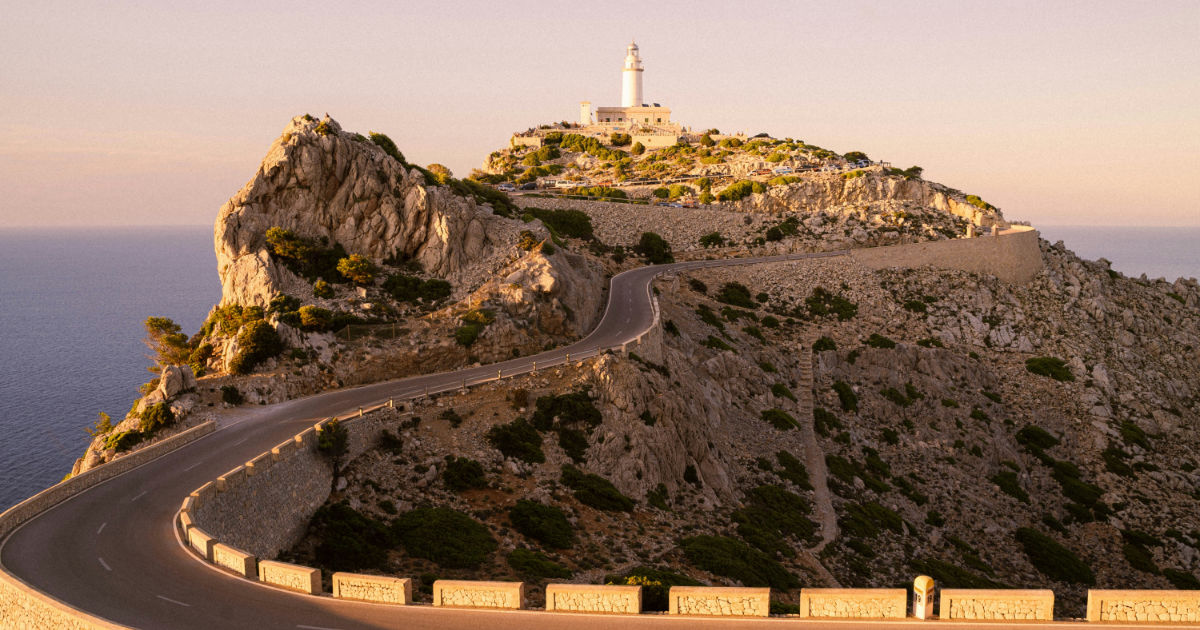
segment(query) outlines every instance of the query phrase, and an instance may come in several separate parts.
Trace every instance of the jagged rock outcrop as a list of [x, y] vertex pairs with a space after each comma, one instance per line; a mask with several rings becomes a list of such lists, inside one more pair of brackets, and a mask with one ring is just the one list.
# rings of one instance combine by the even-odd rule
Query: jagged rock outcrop
[[478, 278], [500, 248], [515, 241], [519, 225], [494, 215], [490, 208], [442, 187], [428, 186], [420, 170], [407, 168], [361, 135], [344, 132], [332, 118], [295, 117], [271, 146], [255, 176], [221, 208], [214, 227], [214, 242], [222, 284], [222, 304], [264, 305], [278, 292], [312, 297], [308, 285], [271, 258], [264, 235], [269, 228], [279, 226], [307, 238], [325, 238], [347, 250], [377, 261], [394, 256], [418, 262], [428, 273], [446, 278], [456, 285]]

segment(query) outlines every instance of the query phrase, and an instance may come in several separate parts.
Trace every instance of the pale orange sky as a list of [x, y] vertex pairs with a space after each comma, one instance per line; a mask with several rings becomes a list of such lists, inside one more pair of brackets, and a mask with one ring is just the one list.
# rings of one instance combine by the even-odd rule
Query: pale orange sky
[[659, 2], [599, 3], [473, 2], [407, 3], [174, 3], [6, 3], [0, 23], [0, 227], [38, 225], [205, 224], [250, 177], [272, 141], [293, 115], [330, 113], [349, 130], [388, 132], [412, 162], [442, 162], [464, 176], [519, 128], [576, 117], [580, 100], [617, 105], [624, 46], [634, 37], [642, 49], [646, 100], [670, 106], [676, 119], [692, 126], [794, 137], [840, 152], [859, 150], [899, 166], [922, 165], [928, 178], [983, 197], [1010, 217], [1046, 224], [1200, 225], [1200, 2]]

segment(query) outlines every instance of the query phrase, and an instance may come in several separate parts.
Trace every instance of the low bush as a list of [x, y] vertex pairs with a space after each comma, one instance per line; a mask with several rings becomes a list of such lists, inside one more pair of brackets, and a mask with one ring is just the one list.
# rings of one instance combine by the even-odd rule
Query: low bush
[[104, 449], [107, 450], [111, 449], [117, 452], [123, 452], [133, 447], [148, 437], [146, 434], [136, 431], [115, 432], [107, 434], [104, 444]]
[[542, 438], [535, 428], [522, 418], [518, 418], [512, 422], [492, 427], [486, 434], [486, 438], [490, 444], [505, 456], [531, 463], [545, 463], [545, 456], [541, 447]]
[[813, 344], [812, 348], [813, 352], [820, 352], [836, 350], [837, 348], [836, 342], [828, 336], [822, 336]]
[[164, 402], [159, 402], [144, 409], [141, 413], [141, 419], [139, 425], [139, 430], [144, 434], [151, 434], [163, 427], [169, 426], [175, 422], [176, 418], [168, 403]]
[[715, 247], [721, 247], [725, 244], [725, 240], [719, 232], [710, 232], [700, 237], [699, 242], [701, 246], [706, 248]]
[[839, 321], [845, 321], [854, 317], [857, 312], [857, 305], [839, 295], [830, 292], [822, 287], [816, 287], [805, 301], [809, 315], [813, 317], [820, 317], [828, 315], [835, 315]]
[[649, 264], [666, 264], [674, 261], [670, 246], [659, 234], [652, 232], [643, 232], [637, 245], [633, 248], [635, 252], [644, 257]]
[[665, 570], [643, 566], [639, 566], [623, 574], [604, 576], [604, 583], [610, 585], [629, 585], [642, 587], [642, 607], [645, 612], [664, 612], [668, 610], [669, 604], [668, 596], [670, 587], [675, 586], [701, 586], [702, 583], [684, 575]]
[[585, 505], [604, 511], [632, 511], [634, 504], [633, 500], [619, 492], [609, 481], [600, 476], [583, 472], [569, 464], [563, 466], [561, 470], [561, 481], [564, 486], [572, 490], [575, 498]]
[[579, 210], [554, 210], [534, 208], [530, 207], [524, 210], [541, 221], [555, 234], [561, 237], [575, 238], [585, 240], [594, 240], [593, 226], [589, 215]]
[[796, 428], [799, 428], [799, 424], [791, 415], [784, 411], [776, 408], [764, 410], [761, 414], [761, 419], [779, 430], [784, 431]]
[[754, 194], [766, 193], [767, 185], [761, 182], [748, 180], [741, 180], [730, 185], [717, 194], [717, 200], [724, 202], [735, 202]]
[[310, 280], [322, 279], [328, 282], [338, 282], [343, 279], [337, 268], [340, 260], [347, 257], [347, 252], [338, 242], [330, 245], [327, 238], [314, 239], [297, 236], [290, 231], [279, 227], [271, 227], [265, 234], [269, 252], [283, 263], [285, 267], [297, 274]]
[[1044, 450], [1051, 448], [1059, 444], [1061, 442], [1048, 432], [1041, 428], [1034, 425], [1027, 425], [1020, 430], [1015, 435], [1017, 442], [1026, 448]]
[[707, 339], [705, 340], [704, 345], [709, 348], [722, 351], [730, 351], [734, 349], [723, 341], [715, 336], [709, 335]]
[[757, 487], [746, 494], [745, 506], [731, 513], [731, 520], [738, 524], [738, 533], [744, 540], [770, 555], [781, 554], [789, 557], [794, 556], [794, 551], [784, 538], [794, 536], [801, 541], [811, 538], [816, 530], [816, 524], [803, 515], [811, 512], [811, 507], [805, 499], [778, 486], [766, 485]]
[[931, 576], [944, 588], [989, 589], [1009, 588], [1005, 584], [977, 575], [967, 570], [944, 561], [932, 558], [914, 559], [907, 563], [917, 572]]
[[896, 342], [886, 337], [873, 332], [866, 341], [866, 345], [874, 348], [887, 349], [892, 349], [896, 347]]
[[850, 385], [841, 381], [837, 381], [833, 384], [832, 388], [838, 396], [843, 411], [857, 412], [858, 408], [858, 398]]
[[782, 383], [777, 383], [772, 385], [771, 390], [772, 394], [781, 398], [788, 398], [794, 402], [798, 401], [796, 397], [786, 385]]
[[482, 465], [477, 461], [464, 457], [457, 457], [447, 456], [442, 475], [443, 481], [448, 489], [454, 492], [460, 492], [470, 489], [486, 488], [487, 484]]
[[861, 538], [875, 538], [882, 530], [887, 530], [897, 534], [902, 534], [904, 530], [904, 521], [898, 513], [875, 502], [869, 502], [860, 504], [849, 503], [844, 507], [845, 513], [839, 520], [839, 524], [848, 535]]
[[1072, 551], [1048, 536], [1031, 528], [1019, 528], [1013, 535], [1022, 546], [1031, 564], [1042, 574], [1052, 579], [1070, 583], [1089, 585], [1095, 585], [1095, 577], [1089, 566], [1085, 563]]
[[365, 569], [383, 570], [386, 566], [388, 552], [395, 544], [393, 533], [386, 524], [356, 511], [344, 501], [320, 507], [309, 522], [308, 533], [318, 541], [314, 550], [316, 561], [323, 568], [330, 571], [355, 571]]
[[248, 374], [260, 363], [277, 355], [283, 350], [284, 345], [277, 332], [269, 323], [260, 319], [245, 324], [237, 338], [237, 342], [239, 350], [230, 363], [230, 371], [234, 374]]
[[400, 516], [393, 524], [391, 530], [410, 556], [431, 560], [442, 567], [468, 569], [478, 568], [499, 547], [486, 527], [466, 514], [447, 508], [435, 507], [414, 509]]
[[771, 557], [739, 540], [721, 536], [702, 535], [684, 538], [680, 546], [689, 562], [699, 568], [717, 575], [733, 579], [748, 587], [768, 587], [786, 591], [799, 586], [799, 580]]
[[574, 573], [560, 564], [551, 560], [541, 553], [518, 547], [508, 554], [506, 560], [508, 564], [517, 574], [527, 578], [542, 579], [570, 579]]
[[840, 429], [844, 427], [834, 414], [823, 408], [818, 407], [813, 409], [814, 426], [817, 433], [823, 436], [828, 436], [832, 429]]
[[1061, 359], [1053, 357], [1034, 357], [1026, 360], [1026, 369], [1030, 372], [1035, 374], [1049, 377], [1059, 381], [1074, 381], [1075, 379], [1068, 365]]
[[744, 308], [754, 309], [758, 306], [753, 300], [749, 289], [743, 284], [736, 282], [728, 282], [723, 285], [716, 295], [716, 300], [720, 302]]
[[514, 528], [520, 533], [552, 548], [561, 549], [571, 548], [575, 543], [574, 529], [560, 508], [521, 498], [509, 510], [509, 518]]
[[1002, 492], [1011, 496], [1024, 503], [1029, 504], [1030, 499], [1027, 493], [1020, 486], [1016, 473], [1012, 471], [1001, 471], [989, 479], [998, 486]]
[[809, 490], [813, 489], [806, 468], [803, 463], [790, 453], [782, 450], [776, 453], [776, 458], [782, 469], [775, 472], [780, 478], [791, 482], [801, 489], [805, 490]]
[[415, 303], [422, 300], [428, 303], [436, 303], [452, 295], [452, 286], [449, 282], [439, 279], [424, 279], [400, 273], [387, 276], [382, 288], [397, 301]]

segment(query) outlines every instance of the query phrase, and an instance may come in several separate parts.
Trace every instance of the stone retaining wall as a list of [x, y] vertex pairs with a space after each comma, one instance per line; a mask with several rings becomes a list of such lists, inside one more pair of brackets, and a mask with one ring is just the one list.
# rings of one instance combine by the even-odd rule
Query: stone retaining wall
[[940, 593], [939, 619], [992, 620], [1053, 620], [1054, 594], [1049, 590], [973, 589], [942, 589]]
[[546, 611], [640, 614], [642, 605], [642, 586], [571, 584], [550, 584], [545, 587]]
[[524, 597], [524, 582], [455, 581], [449, 580], [436, 580], [433, 585], [433, 606], [487, 608], [520, 609], [525, 608]]
[[927, 266], [993, 275], [1009, 283], [1024, 284], [1032, 280], [1043, 267], [1038, 231], [1031, 229], [1013, 229], [996, 236], [984, 236], [967, 239], [952, 239], [883, 247], [850, 250], [850, 255], [858, 262], [869, 268], [876, 269], [895, 267], [913, 268]]
[[800, 593], [799, 610], [800, 617], [871, 619], [904, 619], [907, 614], [907, 589], [854, 589], [832, 588], [802, 588]]
[[212, 548], [212, 560], [213, 564], [220, 566], [240, 575], [252, 579], [257, 578], [257, 558], [238, 549], [222, 543], [215, 543]]
[[740, 588], [673, 586], [669, 592], [669, 615], [719, 616], [752, 616], [765, 617], [769, 616], [770, 588]]
[[280, 562], [263, 560], [258, 562], [258, 575], [261, 582], [290, 590], [316, 595], [322, 593], [321, 574], [318, 569]]
[[[318, 432], [310, 428], [221, 476], [210, 485], [206, 484], [192, 494], [193, 507], [189, 515], [192, 522], [218, 541], [261, 558], [274, 558], [301, 539], [313, 514], [328, 499], [332, 484], [332, 469], [329, 459], [317, 451]], [[360, 416], [341, 421], [348, 434], [348, 452], [344, 459], [348, 462], [377, 443], [382, 427], [399, 422], [400, 414], [393, 409], [385, 407]]]
[[411, 580], [407, 578], [399, 578], [338, 572], [332, 575], [332, 594], [335, 598], [403, 605], [412, 604]]
[[1200, 623], [1200, 590], [1088, 590], [1087, 622], [1182, 623]]
[[[10, 508], [0, 515], [0, 541], [5, 538], [24, 523], [46, 510], [94, 486], [216, 431], [216, 422], [209, 421], [65, 480]], [[115, 629], [124, 627], [85, 613], [28, 586], [4, 570], [0, 570], [0, 628], [61, 628], [70, 630]]]

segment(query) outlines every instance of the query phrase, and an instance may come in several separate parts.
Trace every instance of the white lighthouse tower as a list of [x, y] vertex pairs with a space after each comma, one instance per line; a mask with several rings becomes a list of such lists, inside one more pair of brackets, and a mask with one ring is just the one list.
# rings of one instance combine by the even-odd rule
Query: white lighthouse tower
[[627, 55], [625, 59], [623, 71], [622, 102], [621, 107], [639, 107], [643, 104], [642, 79], [643, 68], [637, 44], [632, 42], [627, 48]]

